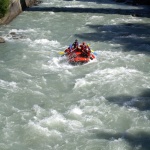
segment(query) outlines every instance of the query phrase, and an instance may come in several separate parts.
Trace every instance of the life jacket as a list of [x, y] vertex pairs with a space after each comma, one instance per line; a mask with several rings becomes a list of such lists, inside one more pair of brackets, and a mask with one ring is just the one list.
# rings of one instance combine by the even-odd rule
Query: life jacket
[[89, 46], [87, 44], [86, 48], [88, 56], [90, 57], [91, 53], [91, 50]]
[[74, 49], [77, 48], [78, 48], [79, 43], [75, 41], [72, 45]]
[[64, 51], [66, 55], [70, 54], [72, 50], [69, 46], [65, 51]]
[[92, 56], [91, 55], [91, 51], [89, 46], [84, 44], [85, 45], [81, 44], [83, 45], [80, 45], [80, 49], [83, 56], [88, 57]]

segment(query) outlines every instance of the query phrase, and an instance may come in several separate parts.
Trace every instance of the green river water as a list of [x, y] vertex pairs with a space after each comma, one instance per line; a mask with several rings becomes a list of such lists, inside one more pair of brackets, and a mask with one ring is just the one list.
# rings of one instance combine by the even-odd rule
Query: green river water
[[[132, 15], [126, 14], [124, 10], [131, 9], [138, 10], [143, 8], [143, 6], [131, 6], [109, 0], [48, 0], [44, 0], [38, 7], [53, 9], [61, 8], [59, 12], [55, 11], [26, 11], [22, 13], [8, 25], [0, 26], [0, 35], [5, 39], [6, 43], [0, 45], [0, 150], [150, 150], [150, 29], [150, 17], [133, 17]], [[96, 53], [96, 59], [86, 64], [79, 66], [72, 66], [67, 62], [65, 57], [60, 56], [59, 51], [64, 51], [75, 39], [89, 43], [91, 47]], [[105, 13], [93, 12], [93, 9], [104, 9]], [[143, 9], [147, 9], [145, 5]]]

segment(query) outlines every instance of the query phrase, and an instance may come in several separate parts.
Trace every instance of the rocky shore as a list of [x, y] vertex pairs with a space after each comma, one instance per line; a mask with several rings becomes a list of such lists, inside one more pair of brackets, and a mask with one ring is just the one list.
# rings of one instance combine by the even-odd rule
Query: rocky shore
[[[40, 0], [10, 0], [10, 4], [9, 7], [8, 12], [4, 17], [0, 19], [0, 25], [4, 24], [8, 24], [17, 16], [24, 10], [29, 7], [32, 7], [33, 5], [37, 5], [42, 1]], [[137, 5], [143, 4], [150, 5], [150, 1], [148, 0], [115, 0], [115, 2], [123, 2], [128, 4]]]
[[10, 3], [9, 8], [7, 13], [4, 17], [0, 19], [0, 25], [4, 24], [8, 24], [16, 17], [25, 9], [28, 7], [30, 7], [34, 5], [37, 5], [38, 1], [39, 0], [10, 0]]
[[[6, 15], [2, 18], [0, 18], [0, 25], [8, 24], [15, 18], [23, 11], [27, 8], [31, 7], [40, 3], [41, 3], [41, 0], [10, 0], [10, 3], [8, 11]], [[126, 4], [137, 5], [150, 5], [150, 1], [148, 0], [113, 0], [116, 2], [122, 2]], [[149, 13], [150, 11], [142, 12], [143, 13], [133, 10], [128, 11], [124, 10], [116, 10], [120, 13], [126, 14], [130, 14], [135, 17], [145, 17], [149, 16]], [[80, 8], [76, 9], [70, 8], [44, 8], [41, 9], [40, 7], [40, 12], [41, 10], [44, 9], [44, 11], [79, 11]], [[101, 12], [106, 10], [98, 9], [100, 10], [90, 9], [92, 12], [96, 11], [96, 12], [100, 11]], [[5, 41], [1, 36], [0, 39], [0, 43], [4, 43]], [[31, 9], [31, 11], [35, 11], [39, 11], [37, 7], [36, 10], [35, 9]], [[89, 9], [85, 9], [83, 10], [85, 11], [89, 12]], [[27, 10], [30, 11], [30, 9]], [[14, 34], [13, 37], [15, 36]], [[103, 12], [105, 13], [107, 12]], [[71, 9], [73, 10], [70, 10]]]
[[[0, 25], [3, 25], [8, 24], [15, 18], [24, 10], [29, 7], [33, 7], [31, 6], [36, 5], [41, 1], [37, 0], [10, 0], [10, 3], [7, 14], [2, 18], [0, 18]], [[0, 43], [5, 43], [5, 39], [2, 37], [0, 37]]]

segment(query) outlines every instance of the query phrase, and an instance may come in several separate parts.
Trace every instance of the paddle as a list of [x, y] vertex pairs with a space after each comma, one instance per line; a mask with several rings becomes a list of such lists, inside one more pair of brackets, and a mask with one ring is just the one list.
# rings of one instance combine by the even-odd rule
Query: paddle
[[58, 52], [60, 55], [64, 55], [66, 53], [64, 51], [60, 51]]

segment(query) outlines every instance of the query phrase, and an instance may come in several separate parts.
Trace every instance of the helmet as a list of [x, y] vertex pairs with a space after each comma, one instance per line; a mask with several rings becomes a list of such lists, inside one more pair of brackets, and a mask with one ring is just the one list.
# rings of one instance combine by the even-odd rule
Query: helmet
[[81, 44], [85, 45], [87, 43], [84, 42]]
[[77, 38], [75, 41], [76, 42], [78, 42]]

